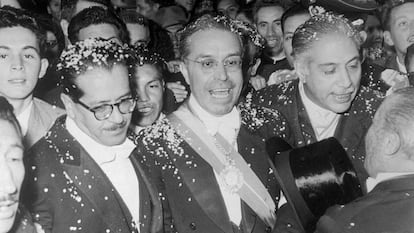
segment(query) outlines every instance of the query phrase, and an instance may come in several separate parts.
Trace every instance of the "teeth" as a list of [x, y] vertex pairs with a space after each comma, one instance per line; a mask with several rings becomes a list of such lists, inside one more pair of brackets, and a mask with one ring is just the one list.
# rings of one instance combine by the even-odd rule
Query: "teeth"
[[227, 97], [230, 93], [230, 89], [214, 89], [216, 90], [211, 90], [210, 93], [213, 97], [224, 98], [222, 97]]

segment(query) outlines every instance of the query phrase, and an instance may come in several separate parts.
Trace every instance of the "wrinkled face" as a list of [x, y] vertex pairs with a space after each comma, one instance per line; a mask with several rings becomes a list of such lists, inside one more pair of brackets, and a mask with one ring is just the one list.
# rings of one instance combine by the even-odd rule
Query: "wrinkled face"
[[361, 76], [361, 64], [357, 46], [351, 39], [345, 36], [337, 34], [323, 35], [320, 39], [315, 41], [305, 56], [309, 56], [303, 60], [295, 62], [295, 67], [298, 71], [301, 79], [304, 84], [305, 93], [314, 103], [325, 109], [338, 113], [342, 113], [348, 110], [358, 90]]
[[292, 46], [292, 40], [295, 30], [306, 21], [310, 18], [310, 14], [298, 14], [300, 15], [295, 15], [290, 17], [285, 20], [283, 38], [283, 45], [285, 54], [288, 60], [290, 65], [293, 67]]
[[404, 54], [405, 54], [408, 46], [414, 43], [414, 2], [408, 2], [404, 4], [397, 7], [392, 10], [390, 20], [390, 31], [385, 31], [384, 33], [385, 41], [390, 45], [395, 47], [397, 54], [402, 59]]
[[[193, 34], [188, 40], [189, 50], [189, 54], [184, 60], [184, 64], [181, 68], [186, 81], [190, 84], [192, 94], [201, 106], [205, 110], [214, 115], [219, 116], [229, 113], [237, 102], [241, 91], [243, 80], [241, 66], [233, 66], [233, 68], [225, 67], [223, 63], [231, 62], [241, 60], [242, 50], [240, 42], [237, 36], [231, 32], [215, 29], [206, 29], [208, 30], [199, 31]], [[214, 65], [216, 62], [217, 66]]]
[[[119, 102], [132, 96], [131, 93], [128, 80], [128, 69], [123, 65], [114, 65], [111, 71], [101, 68], [95, 68], [86, 72], [78, 77], [76, 81], [77, 86], [81, 89], [84, 94], [79, 100], [91, 108], [95, 108], [104, 104], [114, 104]], [[109, 146], [118, 145], [124, 142], [126, 138], [127, 129], [131, 119], [131, 113], [123, 114], [119, 111], [118, 107], [114, 107], [111, 115], [107, 119], [100, 121], [96, 119], [93, 113], [78, 103], [74, 102], [67, 97], [64, 103], [68, 114], [76, 123], [81, 130], [97, 142], [104, 145]]]
[[276, 6], [271, 6], [269, 7], [264, 7], [260, 8], [257, 12], [256, 19], [256, 26], [259, 33], [261, 35], [265, 38], [266, 42], [266, 46], [274, 55], [281, 53], [283, 50], [282, 41], [281, 18], [284, 11], [282, 7]]
[[136, 67], [136, 71], [137, 91], [138, 98], [136, 110], [138, 111], [138, 118], [136, 123], [140, 126], [144, 127], [150, 125], [157, 120], [162, 110], [163, 103], [164, 83], [163, 79], [160, 73], [154, 65], [144, 64], [145, 65]]
[[130, 36], [130, 44], [132, 45], [148, 47], [147, 46], [150, 40], [150, 35], [148, 27], [145, 26], [140, 24], [134, 23], [135, 24], [129, 23], [127, 23], [126, 26]]
[[117, 29], [114, 25], [108, 24], [93, 24], [79, 30], [78, 36], [78, 40], [81, 41], [90, 38], [97, 38], [99, 37], [105, 39], [111, 40], [119, 44], [122, 44], [120, 39], [119, 37], [119, 33]]
[[186, 12], [191, 12], [193, 9], [195, 5], [195, 0], [175, 0], [175, 2], [176, 4], [181, 6], [185, 8], [188, 11]]
[[25, 172], [23, 162], [23, 149], [22, 140], [15, 127], [9, 122], [5, 120], [0, 120], [0, 129], [2, 133], [0, 135], [0, 232], [8, 232], [13, 225], [18, 207], [20, 190], [23, 180]]
[[217, 7], [217, 11], [223, 15], [226, 15], [231, 18], [234, 19], [236, 18], [239, 8], [239, 5], [234, 1], [236, 0], [222, 0], [218, 3]]
[[28, 29], [21, 27], [13, 27], [9, 28], [0, 28], [0, 95], [4, 96], [8, 99], [23, 100], [31, 98], [35, 86], [39, 78], [43, 76], [47, 68], [48, 64], [47, 60], [40, 57], [39, 43], [34, 33]]
[[61, 5], [61, 1], [59, 0], [50, 0], [47, 7], [48, 11], [53, 17], [54, 19], [59, 20], [60, 20]]

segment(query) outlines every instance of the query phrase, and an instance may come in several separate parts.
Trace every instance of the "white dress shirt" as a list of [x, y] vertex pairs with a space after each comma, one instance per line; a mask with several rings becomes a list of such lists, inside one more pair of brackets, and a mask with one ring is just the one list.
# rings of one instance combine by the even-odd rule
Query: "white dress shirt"
[[[199, 117], [202, 122], [206, 127], [209, 135], [214, 136], [219, 133], [227, 140], [230, 145], [234, 145], [235, 150], [237, 151], [237, 138], [239, 130], [241, 124], [241, 120], [239, 112], [235, 106], [231, 112], [223, 116], [218, 117], [213, 115], [209, 113], [201, 107], [193, 95], [190, 95], [189, 101], [189, 105], [192, 111]], [[224, 187], [224, 185], [216, 171], [214, 171], [215, 176], [220, 189], [230, 220], [235, 224], [239, 226], [242, 218], [241, 207], [241, 203], [240, 196], [236, 193], [231, 193], [227, 191]]]
[[321, 107], [316, 104], [311, 100], [307, 96], [305, 92], [303, 83], [300, 80], [299, 85], [299, 93], [304, 105], [314, 131], [318, 141], [331, 137], [333, 137], [340, 118], [340, 115], [336, 113]]
[[122, 144], [114, 146], [106, 146], [99, 143], [83, 132], [70, 117], [66, 117], [66, 127], [70, 134], [74, 137], [96, 162], [109, 179], [127, 206], [132, 216], [135, 223], [139, 223], [140, 201], [139, 196], [139, 185], [137, 175], [129, 157], [135, 146], [131, 140], [127, 139]]
[[18, 115], [16, 115], [16, 117], [20, 125], [22, 131], [22, 135], [26, 135], [28, 130], [29, 124], [30, 115], [33, 107], [33, 101], [30, 101], [29, 105]]
[[373, 190], [377, 184], [386, 180], [392, 179], [401, 176], [409, 175], [414, 174], [414, 172], [405, 172], [399, 173], [395, 172], [397, 173], [378, 173], [376, 177], [375, 178], [369, 177], [368, 178], [366, 182], [367, 192], [369, 192]]

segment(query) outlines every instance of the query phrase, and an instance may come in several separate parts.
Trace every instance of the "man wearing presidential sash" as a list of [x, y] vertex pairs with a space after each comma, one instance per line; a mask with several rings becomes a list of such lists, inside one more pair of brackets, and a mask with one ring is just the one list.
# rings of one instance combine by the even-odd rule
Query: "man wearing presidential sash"
[[238, 105], [239, 97], [243, 85], [242, 70], [243, 48], [239, 33], [245, 33], [238, 22], [224, 17], [203, 16], [185, 28], [181, 35], [180, 51], [182, 60], [181, 71], [191, 88], [191, 95], [179, 109], [150, 127], [143, 130], [135, 140], [138, 147], [141, 162], [146, 165], [159, 187], [161, 200], [167, 202], [170, 206], [175, 229], [179, 232], [219, 232], [232, 233], [270, 232], [275, 226], [280, 189], [275, 179], [265, 147], [266, 139], [276, 136], [286, 137], [288, 133], [284, 118], [275, 110], [256, 107], [248, 102]]

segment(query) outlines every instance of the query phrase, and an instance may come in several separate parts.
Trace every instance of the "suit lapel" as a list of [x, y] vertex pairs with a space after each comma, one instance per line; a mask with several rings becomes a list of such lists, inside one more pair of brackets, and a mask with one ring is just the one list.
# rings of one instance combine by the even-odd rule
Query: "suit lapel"
[[197, 165], [197, 169], [191, 168], [186, 163], [187, 159], [185, 159], [173, 153], [171, 155], [172, 160], [175, 161], [175, 165], [180, 173], [183, 180], [189, 189], [195, 199], [207, 215], [213, 221], [225, 232], [232, 232], [232, 229], [223, 198], [215, 177], [213, 170], [209, 164], [203, 159], [189, 146], [187, 142], [183, 142], [186, 143], [184, 147], [187, 151], [187, 155], [193, 155], [188, 160], [192, 160]]
[[307, 145], [318, 141], [315, 134], [311, 123], [302, 100], [300, 96], [298, 84], [297, 82], [294, 96], [297, 103], [297, 109], [295, 109], [297, 112], [290, 116], [298, 116], [297, 123], [298, 121], [298, 126], [300, 129], [301, 134], [302, 138], [299, 140], [303, 141], [304, 145]]
[[[144, 171], [143, 165], [138, 161], [136, 156], [137, 150], [135, 149], [130, 157], [132, 163], [138, 176], [139, 181], [140, 203], [140, 232], [161, 232], [163, 228], [162, 221], [157, 221], [162, 218], [162, 207], [160, 201], [158, 197], [158, 191]], [[151, 217], [147, 216], [151, 214]]]
[[[125, 232], [136, 232], [129, 226], [132, 226], [132, 217], [122, 200], [110, 181], [101, 169], [85, 150], [82, 147], [67, 131], [65, 125], [65, 115], [57, 120], [59, 127], [55, 132], [57, 136], [56, 138], [55, 145], [61, 153], [59, 154], [62, 167], [67, 178], [76, 188], [79, 193], [79, 196], [83, 198], [82, 192], [88, 200], [95, 206], [94, 210], [101, 215], [104, 220], [108, 225], [109, 229]], [[122, 222], [126, 224], [118, 224]]]
[[[35, 142], [36, 140], [40, 138], [41, 133], [48, 127], [50, 126], [46, 125], [45, 126], [45, 122], [43, 122], [41, 117], [40, 115], [40, 111], [34, 101], [32, 107], [32, 108], [30, 113], [27, 132], [25, 136], [24, 137], [24, 143], [26, 148], [30, 148]], [[44, 132], [42, 133], [47, 133], [45, 132]]]
[[[336, 129], [335, 132], [334, 137], [340, 141], [342, 146], [348, 151], [349, 148], [358, 148], [359, 144], [361, 144], [363, 141], [362, 137], [364, 137], [364, 130], [359, 120], [354, 117], [354, 115], [351, 115], [347, 116], [343, 115], [340, 119]], [[353, 152], [349, 153], [347, 154], [353, 154]]]

